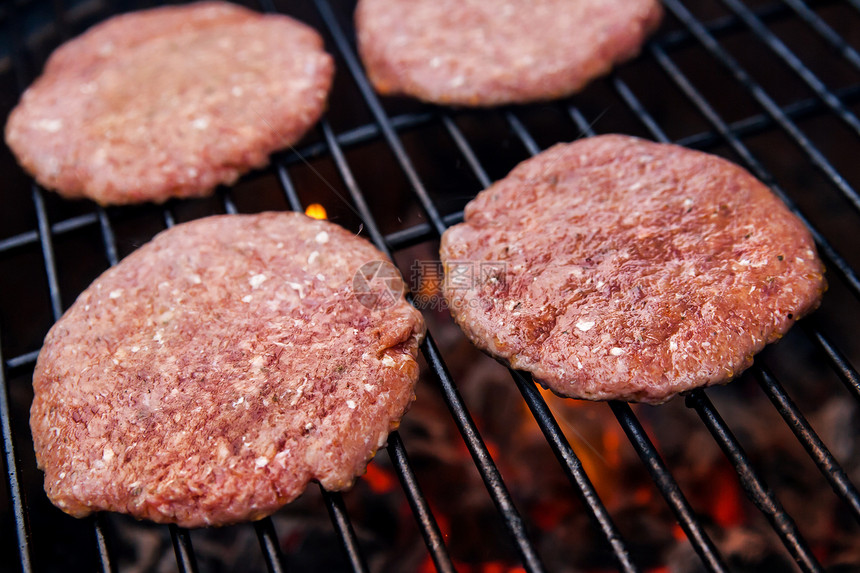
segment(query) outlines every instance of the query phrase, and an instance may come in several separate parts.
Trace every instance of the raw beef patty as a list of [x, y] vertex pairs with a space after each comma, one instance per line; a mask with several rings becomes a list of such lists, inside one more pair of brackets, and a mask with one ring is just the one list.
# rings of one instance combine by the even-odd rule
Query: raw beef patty
[[756, 352], [785, 333], [793, 322], [816, 307], [826, 286], [810, 233], [771, 191], [740, 167], [712, 155], [624, 136], [608, 135], [555, 146], [516, 167], [507, 177], [480, 193], [466, 208], [464, 222], [449, 229], [442, 238], [441, 255], [446, 267], [445, 295], [454, 317], [475, 344], [512, 367], [532, 372], [537, 380], [561, 395], [594, 400], [613, 399], [659, 403], [684, 390], [729, 381], [750, 365]]
[[370, 79], [379, 93], [410, 95], [429, 102], [468, 106], [488, 106], [559, 98], [580, 90], [591, 80], [608, 72], [613, 65], [636, 56], [646, 36], [658, 26], [663, 13], [657, 0], [507, 0], [500, 2], [481, 0], [359, 0], [355, 15], [359, 51]]
[[178, 7], [165, 7], [118, 16], [96, 26], [58, 48], [49, 59], [42, 74], [25, 93], [6, 124], [6, 140], [22, 166], [44, 186], [70, 198], [88, 197], [102, 204], [123, 204], [207, 195], [219, 184], [231, 184], [244, 172], [266, 164], [271, 153], [295, 143], [322, 115], [333, 74], [333, 59], [323, 51], [321, 37], [309, 27], [283, 15], [263, 15], [229, 3], [207, 2]]
[[317, 480], [330, 491], [350, 487], [412, 402], [418, 373], [417, 348], [425, 330], [421, 315], [398, 293], [385, 304], [362, 304], [353, 290], [354, 273], [365, 263], [384, 260], [384, 255], [364, 240], [335, 225], [291, 213], [216, 216], [184, 224], [164, 232], [99, 277], [50, 330], [36, 365], [30, 422], [39, 466], [45, 471], [45, 489], [53, 503], [78, 518], [102, 509], [189, 527], [225, 524], [267, 516], [302, 493], [309, 481]]

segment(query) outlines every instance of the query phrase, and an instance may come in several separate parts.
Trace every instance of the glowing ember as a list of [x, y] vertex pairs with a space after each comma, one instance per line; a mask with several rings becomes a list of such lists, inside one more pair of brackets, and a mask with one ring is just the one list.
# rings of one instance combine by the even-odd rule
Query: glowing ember
[[312, 204], [308, 205], [305, 211], [306, 215], [312, 218], [321, 220], [327, 218], [327, 214], [326, 210], [322, 205], [317, 203]]
[[714, 491], [709, 512], [717, 524], [724, 528], [734, 527], [743, 524], [746, 520], [743, 504], [743, 495], [737, 477], [729, 466], [724, 465], [712, 473], [712, 483], [714, 487]]
[[396, 478], [387, 471], [372, 463], [367, 466], [367, 471], [362, 477], [368, 484], [375, 493], [380, 494], [390, 491], [396, 486]]

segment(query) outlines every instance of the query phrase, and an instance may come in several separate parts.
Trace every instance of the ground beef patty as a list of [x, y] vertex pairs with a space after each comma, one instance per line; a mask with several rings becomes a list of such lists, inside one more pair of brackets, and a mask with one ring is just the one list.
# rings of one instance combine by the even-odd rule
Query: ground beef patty
[[359, 50], [372, 83], [381, 94], [408, 94], [429, 102], [470, 106], [487, 106], [558, 98], [580, 90], [590, 80], [608, 72], [613, 65], [637, 55], [645, 37], [658, 26], [662, 13], [658, 0], [507, 0], [501, 3], [482, 0], [359, 0], [355, 15]]
[[441, 257], [447, 268], [445, 295], [454, 316], [474, 344], [515, 368], [526, 370], [557, 394], [586, 399], [617, 399], [660, 404], [682, 390], [729, 381], [750, 365], [754, 354], [786, 332], [795, 320], [815, 308], [826, 286], [810, 234], [795, 216], [761, 183], [738, 166], [717, 157], [671, 145], [657, 144], [625, 136], [607, 135], [556, 146], [519, 165], [507, 177], [480, 193], [465, 209], [465, 222], [449, 229], [442, 238]]
[[96, 510], [113, 510], [148, 519], [188, 526], [219, 525], [266, 516], [301, 494], [311, 479], [332, 491], [347, 488], [394, 429], [413, 398], [418, 371], [417, 348], [425, 330], [421, 315], [399, 294], [385, 305], [361, 304], [353, 291], [353, 275], [366, 262], [385, 260], [384, 255], [362, 239], [333, 224], [290, 213], [217, 216], [178, 226], [162, 233], [97, 279], [49, 332], [34, 373], [35, 396], [30, 419], [38, 464], [45, 472], [45, 488], [52, 502], [78, 518]]
[[50, 57], [40, 78], [27, 90], [8, 120], [5, 139], [23, 165], [41, 184], [71, 198], [88, 197], [102, 204], [121, 204], [205, 195], [221, 184], [232, 184], [244, 171], [267, 164], [269, 154], [296, 142], [318, 119], [324, 108], [333, 73], [333, 60], [323, 51], [321, 37], [309, 27], [283, 15], [263, 15], [231, 4], [210, 1], [181, 7], [165, 7], [114, 17], [57, 49]]

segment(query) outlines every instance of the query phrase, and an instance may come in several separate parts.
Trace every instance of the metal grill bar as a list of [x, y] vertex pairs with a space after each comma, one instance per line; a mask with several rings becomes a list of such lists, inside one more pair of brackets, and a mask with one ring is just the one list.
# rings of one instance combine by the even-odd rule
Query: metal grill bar
[[714, 407], [703, 390], [695, 390], [686, 397], [687, 406], [695, 409], [740, 477], [741, 483], [747, 495], [765, 516], [777, 532], [794, 559], [804, 572], [823, 572], [822, 567], [799, 532], [793, 519], [788, 515], [779, 501], [767, 485], [758, 475], [740, 444]]
[[671, 141], [662, 129], [629, 87], [617, 74], [613, 74], [611, 80], [614, 88], [625, 103], [657, 141], [661, 143], [671, 143]]
[[723, 4], [729, 7], [755, 34], [756, 38], [762, 41], [769, 48], [802, 79], [805, 84], [845, 123], [860, 136], [860, 120], [849, 110], [842, 103], [806, 65], [775, 35], [762, 22], [754, 13], [744, 6], [737, 0], [722, 0]]
[[860, 523], [860, 495], [840, 465], [835, 459], [781, 385], [768, 370], [762, 367], [756, 369], [756, 376], [762, 389], [774, 405], [819, 468], [834, 490], [845, 502], [850, 507], [855, 519]]
[[164, 208], [162, 212], [165, 228], [169, 229], [176, 224], [174, 215], [169, 208]]
[[[710, 571], [727, 571], [726, 565], [715, 546], [696, 516], [694, 511], [630, 407], [625, 404], [610, 402], [611, 408], [619, 423], [663, 496], [672, 510], [694, 549]], [[639, 118], [659, 141], [666, 143], [668, 139], [662, 130], [648, 113], [622, 80], [615, 76], [613, 81], [625, 100], [637, 114]], [[589, 136], [596, 134], [577, 108], [572, 106], [567, 111], [581, 132]]]
[[18, 555], [23, 573], [29, 573], [32, 569], [29, 540], [29, 528], [25, 516], [25, 505], [18, 476], [18, 466], [11, 424], [11, 410], [9, 400], [9, 392], [3, 367], [2, 348], [0, 348], [0, 430], [2, 430], [5, 468], [16, 528]]
[[[442, 122], [455, 144], [461, 154], [478, 180], [482, 188], [488, 188], [491, 184], [491, 179], [479, 162], [476, 155], [466, 139], [449, 114], [445, 113], [442, 116]], [[446, 224], [450, 225], [446, 220]]]
[[115, 236], [110, 221], [106, 212], [103, 207], [98, 207], [97, 210], [98, 221], [103, 239], [105, 253], [110, 266], [115, 266], [118, 262], [118, 253]]
[[527, 571], [533, 572], [544, 571], [544, 566], [527, 536], [525, 526], [495, 465], [454, 383], [437, 347], [429, 335], [422, 346], [425, 357], [443, 391], [447, 403], [459, 430], [496, 505], [517, 545]]
[[[386, 240], [396, 251], [431, 237], [427, 224], [419, 224], [387, 235]], [[758, 134], [776, 124], [768, 114], [759, 114], [728, 124], [728, 130], [739, 137]], [[335, 135], [341, 147], [350, 148], [373, 140], [381, 134], [377, 124], [367, 124]], [[97, 208], [96, 212], [77, 216], [51, 224], [51, 235], [61, 235], [99, 222], [102, 216]], [[323, 156], [327, 153], [328, 147], [324, 142], [310, 144], [288, 153], [279, 161], [288, 166]], [[437, 116], [430, 113], [413, 113], [390, 117], [391, 125], [399, 132], [427, 125]], [[808, 98], [783, 107], [784, 112], [790, 119], [802, 119], [821, 110], [823, 105], [818, 98]], [[721, 138], [717, 133], [706, 131], [676, 140], [676, 144], [687, 147], [706, 148], [715, 144]], [[38, 231], [27, 231], [16, 235], [0, 240], [0, 253], [38, 242]], [[850, 86], [833, 91], [838, 99], [849, 104], [860, 102], [860, 86]], [[462, 221], [461, 212], [443, 216], [446, 227]], [[447, 128], [451, 116], [443, 115], [442, 119]], [[480, 183], [486, 187], [492, 182], [488, 179]], [[666, 47], [668, 41], [661, 44]]]
[[359, 188], [357, 183], [341, 149], [337, 143], [332, 130], [327, 121], [323, 120], [321, 124], [325, 139], [340, 176], [345, 185], [362, 221], [373, 243], [384, 253], [393, 260], [392, 253], [376, 223], [362, 193]]
[[[421, 223], [400, 231], [397, 231], [390, 234], [385, 237], [386, 244], [391, 245], [392, 249], [398, 250], [406, 248], [434, 238], [436, 237], [435, 232], [429, 224], [425, 223]], [[443, 216], [443, 221], [448, 227], [463, 221], [463, 211]]]
[[101, 573], [116, 573], [117, 569], [116, 562], [111, 558], [108, 546], [108, 540], [105, 532], [108, 528], [103, 515], [99, 514], [92, 517], [94, 524], [94, 528], [98, 552], [100, 560]]
[[[728, 124], [730, 131], [740, 137], [750, 136], [764, 132], [777, 124], [766, 112], [738, 120]], [[796, 101], [783, 107], [783, 112], [790, 118], [794, 120], [804, 119], [818, 113], [824, 108], [824, 104], [816, 97]], [[704, 148], [719, 142], [719, 134], [708, 131], [682, 138], [675, 142], [679, 145], [690, 147]], [[840, 100], [848, 104], [855, 104], [860, 98], [860, 88], [856, 86], [850, 86], [838, 89], [833, 92]]]
[[627, 403], [610, 402], [610, 406], [620, 425], [648, 470], [653, 480], [675, 514], [681, 527], [709, 571], [729, 571], [718, 551], [700, 523], [692, 508], [635, 415]]
[[781, 0], [786, 4], [812, 28], [825, 40], [834, 48], [838, 51], [843, 58], [853, 65], [856, 69], [860, 70], [860, 54], [849, 45], [828, 25], [814, 12], [810, 9], [800, 0]]
[[[841, 271], [847, 268], [849, 272], [843, 273], [843, 277], [856, 296], [860, 297], [858, 278], [853, 269], [830, 245], [823, 236], [805, 217], [778, 184], [770, 173], [764, 169], [695, 88], [661, 48], [652, 45], [652, 51], [663, 69], [700, 111], [715, 127], [755, 174], [769, 185], [803, 222], [809, 229], [822, 251], [823, 256]], [[650, 129], [656, 125], [635, 97], [630, 90], [623, 90], [622, 96]], [[843, 371], [847, 361], [838, 359], [838, 351], [834, 348], [835, 354], [828, 351], [832, 363], [839, 372]], [[667, 137], [657, 127], [657, 131], [652, 131], [655, 136], [665, 141]], [[823, 338], [819, 338], [820, 343], [826, 342]], [[814, 335], [819, 333], [811, 329]]]
[[[58, 235], [70, 232], [90, 225], [96, 223], [98, 216], [94, 213], [74, 217], [51, 225], [50, 233], [53, 235]], [[39, 240], [39, 232], [34, 230], [19, 234], [0, 241], [0, 252], [8, 251], [25, 245], [37, 243]]]
[[860, 213], [860, 196], [843, 178], [824, 156], [793, 122], [784, 114], [778, 105], [764, 90], [716, 40], [698, 20], [677, 0], [664, 0], [664, 3], [677, 18], [694, 34], [706, 51], [731, 72], [733, 76], [756, 100], [777, 123], [804, 152], [812, 164], [816, 166]]
[[368, 573], [369, 570], [363, 557], [355, 533], [348, 516], [341, 494], [337, 492], [330, 492], [321, 487], [320, 490], [333, 523], [338, 531], [345, 551], [354, 572], [359, 573]]
[[[782, 415], [830, 482], [836, 492], [854, 509], [855, 504], [860, 504], [857, 492], [841, 468], [814, 432], [775, 379], [759, 368], [758, 370], [763, 389]], [[669, 143], [668, 139], [641, 103], [623, 81], [616, 77], [613, 82], [622, 98], [658, 141]]]
[[198, 570], [196, 560], [194, 556], [193, 548], [189, 533], [186, 529], [170, 524], [169, 529], [180, 573], [197, 573]]
[[[408, 458], [405, 447], [397, 431], [389, 436], [389, 454], [397, 469], [398, 475], [431, 556], [438, 570], [443, 571], [453, 571], [454, 567], [445, 547], [440, 530], [411, 468], [408, 463]], [[321, 126], [325, 139], [342, 180], [348, 189], [351, 198], [357, 209], [361, 219], [376, 246], [393, 260], [392, 254], [388, 247], [354, 178], [351, 170], [328, 122], [323, 119]]]
[[418, 198], [425, 212], [436, 232], [440, 235], [444, 232], [445, 226], [399, 138], [393, 128], [389, 119], [373, 89], [364, 74], [363, 69], [351, 47], [345, 33], [339, 24], [327, 0], [315, 0], [315, 5], [330, 33], [340, 54], [343, 58], [366, 104], [371, 112], [387, 143], [409, 181], [414, 193]]
[[[340, 536], [343, 548], [349, 561], [356, 572], [364, 572], [368, 570], [367, 566], [361, 553], [358, 541], [339, 492], [329, 492], [320, 486], [324, 501], [331, 517], [332, 522]], [[303, 212], [302, 205], [297, 192], [285, 167], [279, 163], [277, 170], [280, 182], [291, 209], [298, 212]]]
[[512, 131], [518, 138], [530, 155], [534, 156], [540, 153], [541, 149], [518, 118], [511, 112], [505, 113], [505, 117]]
[[[506, 525], [514, 540], [527, 571], [543, 571], [544, 567], [525, 530], [525, 526], [493, 461], [451, 378], [432, 336], [428, 333], [422, 346], [422, 350], [439, 383], [448, 406], [495, 504], [504, 518]], [[440, 235], [445, 231], [445, 224], [420, 180], [402, 144], [394, 131], [386, 114], [369, 83], [329, 5], [325, 0], [315, 0], [315, 4], [365, 101], [381, 129], [386, 140], [411, 184], [413, 192], [419, 200], [435, 231]], [[377, 247], [384, 247], [377, 243]]]
[[512, 376], [532, 413], [562, 467], [588, 509], [593, 519], [610, 545], [621, 570], [629, 572], [639, 571], [632, 559], [626, 544], [617, 529], [605, 506], [599, 497], [579, 458], [570, 445], [549, 407], [538, 391], [534, 382], [519, 371], [511, 370]]
[[853, 268], [829, 242], [825, 237], [805, 216], [769, 173], [730, 129], [725, 122], [683, 73], [673, 62], [662, 48], [652, 43], [648, 47], [663, 70], [690, 101], [714, 127], [754, 174], [782, 199], [785, 204], [796, 214], [810, 231], [822, 255], [829, 262], [829, 267], [837, 269], [856, 296], [860, 298], [860, 279]]
[[278, 164], [277, 171], [279, 181], [287, 199], [290, 209], [297, 212], [303, 212], [303, 208], [297, 192], [285, 167], [281, 164]]
[[855, 368], [853, 368], [847, 358], [832, 344], [828, 338], [818, 331], [812, 331], [810, 334], [819, 346], [829, 358], [840, 378], [858, 402], [860, 402], [860, 376]]
[[45, 265], [49, 290], [50, 302], [54, 321], [59, 319], [63, 312], [55, 260], [55, 256], [48, 218], [46, 212], [42, 191], [34, 183], [32, 193], [37, 215], [39, 238]]
[[[623, 571], [638, 571], [625, 544], [605, 507], [599, 498], [579, 459], [561, 430], [546, 403], [529, 380], [521, 373], [511, 369], [511, 374], [529, 408], [572, 484], [590, 512], [592, 518], [598, 526], [612, 549], [615, 558]], [[463, 134], [449, 116], [443, 115], [444, 125], [484, 189], [490, 185], [490, 180]], [[536, 146], [513, 114], [505, 114], [512, 123], [522, 129], [528, 142], [527, 146]]]
[[271, 518], [267, 518], [254, 522], [254, 526], [259, 540], [266, 564], [269, 573], [283, 573], [286, 571], [282, 565], [283, 559], [278, 538]]
[[[844, 357], [826, 338], [815, 326], [806, 326], [804, 330], [824, 348], [833, 366], [843, 377], [850, 389], [856, 388], [858, 400], [860, 400], [860, 385], [857, 374]], [[670, 143], [669, 139], [653, 118], [623, 80], [615, 76], [612, 83], [624, 101], [643, 123], [657, 140], [664, 143]], [[580, 126], [584, 125], [584, 119], [577, 111], [573, 117]]]
[[221, 193], [222, 201], [226, 214], [238, 214], [238, 210], [230, 195], [230, 191], [224, 190]]
[[413, 514], [418, 522], [421, 532], [437, 571], [443, 573], [453, 573], [455, 569], [446, 547], [437, 523], [421, 490], [416, 477], [409, 463], [405, 447], [398, 432], [394, 432], [389, 437], [388, 453], [396, 469]]
[[9, 359], [6, 364], [9, 369], [12, 369], [35, 363], [37, 359], [39, 352], [40, 351], [36, 350], [14, 358]]

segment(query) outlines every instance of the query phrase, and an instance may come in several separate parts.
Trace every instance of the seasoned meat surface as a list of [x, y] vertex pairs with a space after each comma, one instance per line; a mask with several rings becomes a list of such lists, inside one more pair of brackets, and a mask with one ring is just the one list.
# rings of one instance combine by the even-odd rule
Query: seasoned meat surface
[[[441, 257], [446, 266], [445, 297], [455, 318], [474, 344], [513, 367], [532, 372], [536, 379], [560, 395], [593, 400], [618, 399], [658, 404], [687, 389], [727, 382], [751, 365], [755, 353], [784, 334], [797, 319], [816, 308], [826, 285], [810, 233], [771, 191], [740, 167], [713, 155], [618, 135], [606, 135], [555, 146], [519, 165], [508, 176], [480, 193], [465, 209], [465, 222], [449, 229], [442, 238]], [[482, 263], [496, 272], [479, 273]]]
[[52, 502], [78, 518], [102, 509], [189, 527], [225, 524], [264, 517], [300, 495], [312, 479], [331, 491], [348, 488], [385, 441], [413, 399], [418, 372], [417, 347], [425, 332], [422, 317], [398, 292], [384, 304], [362, 304], [353, 288], [356, 270], [386, 257], [366, 241], [333, 224], [292, 213], [214, 216], [168, 229], [98, 278], [51, 329], [37, 361], [30, 421], [38, 464], [45, 472], [45, 488]]
[[488, 2], [484, 0], [359, 0], [355, 16], [359, 51], [370, 79], [379, 93], [410, 95], [429, 102], [467, 106], [489, 106], [559, 98], [578, 91], [594, 78], [608, 72], [614, 65], [637, 55], [646, 36], [659, 26], [662, 13], [658, 0], [506, 0], [502, 2]]
[[69, 198], [87, 197], [103, 204], [123, 204], [207, 195], [219, 184], [231, 184], [244, 172], [266, 164], [271, 153], [295, 143], [323, 113], [333, 74], [333, 59], [323, 51], [321, 37], [309, 27], [283, 15], [264, 15], [224, 2], [203, 2], [184, 6], [163, 7], [114, 17], [59, 47], [50, 57], [41, 76], [32, 84], [8, 119], [5, 139], [23, 167], [43, 185]]

